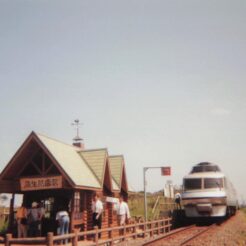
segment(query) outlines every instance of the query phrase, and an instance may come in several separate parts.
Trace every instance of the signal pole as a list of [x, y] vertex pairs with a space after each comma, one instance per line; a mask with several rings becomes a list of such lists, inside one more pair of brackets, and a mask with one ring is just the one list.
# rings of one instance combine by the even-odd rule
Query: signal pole
[[143, 177], [144, 193], [144, 217], [146, 222], [147, 220], [147, 201], [146, 188], [146, 184], [147, 186], [146, 181], [146, 172], [148, 169], [148, 167], [144, 167], [143, 170]]
[[144, 167], [143, 170], [143, 178], [144, 194], [144, 217], [146, 222], [148, 218], [147, 209], [147, 196], [146, 189], [147, 185], [146, 178], [146, 173], [148, 169], [157, 169], [155, 168], [161, 169], [163, 177], [164, 176], [168, 175], [167, 176], [171, 175], [171, 168], [169, 167]]

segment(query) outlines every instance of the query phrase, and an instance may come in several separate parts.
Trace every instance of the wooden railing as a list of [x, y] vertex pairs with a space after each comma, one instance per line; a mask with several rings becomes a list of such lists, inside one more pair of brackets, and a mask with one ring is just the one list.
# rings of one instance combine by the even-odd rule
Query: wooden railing
[[[124, 241], [129, 238], [136, 239], [137, 237], [141, 237], [145, 238], [148, 234], [151, 238], [155, 235], [164, 234], [169, 232], [171, 228], [171, 218], [166, 218], [164, 219], [144, 222], [140, 223], [136, 223], [123, 226], [113, 227], [109, 227], [104, 229], [100, 229], [96, 228], [93, 230], [81, 232], [75, 231], [69, 234], [55, 236], [51, 232], [47, 234], [47, 237], [27, 238], [13, 238], [11, 234], [6, 234], [6, 238], [0, 238], [0, 243], [4, 244], [5, 246], [9, 246], [13, 244], [23, 245], [34, 244], [52, 246], [65, 240], [67, 240], [71, 242], [73, 246], [83, 245], [83, 238], [90, 238], [94, 239], [89, 242], [91, 243], [86, 243], [87, 246], [95, 246], [107, 244], [108, 245], [112, 245], [116, 242]], [[105, 239], [99, 239], [99, 235], [100, 235], [106, 232], [109, 236]], [[118, 233], [118, 235], [114, 235], [114, 231]]]

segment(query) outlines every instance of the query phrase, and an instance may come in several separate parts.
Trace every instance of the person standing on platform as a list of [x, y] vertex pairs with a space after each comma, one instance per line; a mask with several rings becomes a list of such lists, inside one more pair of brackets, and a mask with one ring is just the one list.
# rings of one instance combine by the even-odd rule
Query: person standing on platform
[[45, 210], [44, 206], [42, 202], [39, 202], [38, 206], [39, 212], [39, 236], [43, 235], [43, 227], [45, 216]]
[[175, 195], [175, 201], [177, 209], [181, 209], [181, 195], [178, 191]]
[[[97, 226], [99, 230], [100, 228], [101, 230], [102, 220], [103, 205], [100, 199], [98, 194], [95, 194], [93, 197], [92, 203], [93, 223], [93, 229], [96, 225]], [[101, 237], [100, 233], [99, 235], [99, 239]]]
[[[61, 208], [60, 208], [58, 212], [56, 214], [56, 219], [58, 222], [59, 227], [58, 230], [58, 234], [61, 235], [68, 234], [69, 232], [69, 228], [70, 220], [68, 212], [65, 209]], [[67, 244], [68, 243], [68, 239], [66, 239], [61, 243], [63, 243]]]
[[118, 220], [118, 224], [119, 226], [123, 226], [125, 225], [127, 220], [130, 218], [130, 213], [128, 205], [124, 200], [123, 196], [121, 195], [119, 199], [119, 202], [117, 206], [116, 207], [117, 214]]
[[38, 205], [37, 201], [32, 203], [32, 208], [28, 210], [27, 215], [27, 221], [29, 228], [29, 233], [28, 233], [30, 237], [35, 237], [39, 236], [39, 229], [40, 217]]
[[22, 238], [23, 236], [23, 238], [27, 237], [27, 210], [24, 205], [24, 203], [22, 203], [21, 207], [18, 208], [17, 211], [16, 215], [17, 223], [18, 238]]

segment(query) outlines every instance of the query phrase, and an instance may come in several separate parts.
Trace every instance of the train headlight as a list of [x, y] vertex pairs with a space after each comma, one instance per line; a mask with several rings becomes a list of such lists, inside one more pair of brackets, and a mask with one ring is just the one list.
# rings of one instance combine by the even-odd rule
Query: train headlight
[[226, 198], [224, 197], [212, 197], [208, 198], [197, 198], [183, 199], [182, 202], [184, 206], [196, 206], [198, 204], [209, 204], [207, 203], [214, 205], [222, 205], [226, 204]]

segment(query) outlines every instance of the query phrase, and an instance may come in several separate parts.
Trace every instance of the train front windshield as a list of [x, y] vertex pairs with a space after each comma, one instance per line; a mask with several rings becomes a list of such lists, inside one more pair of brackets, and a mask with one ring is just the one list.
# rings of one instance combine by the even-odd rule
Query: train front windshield
[[201, 189], [202, 187], [202, 180], [199, 178], [195, 178], [193, 179], [184, 179], [184, 189], [187, 190], [192, 190]]
[[204, 181], [204, 187], [205, 189], [214, 188], [221, 188], [219, 189], [223, 188], [223, 179], [221, 178], [205, 178]]

